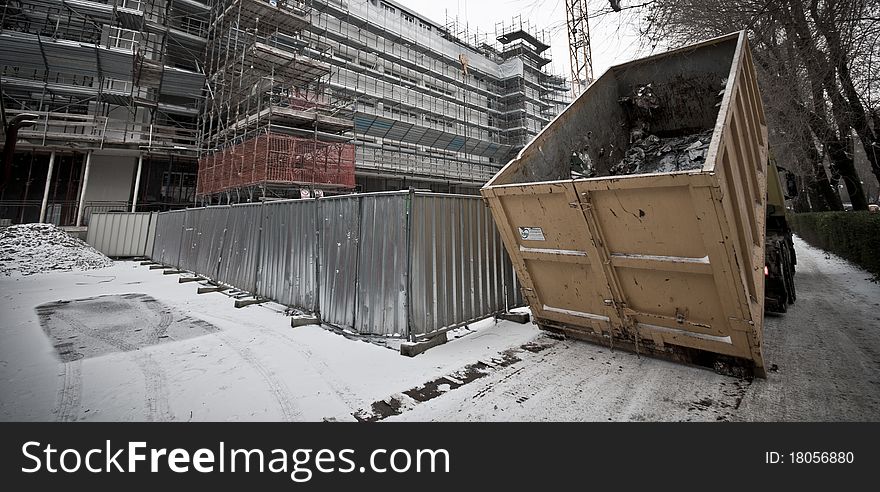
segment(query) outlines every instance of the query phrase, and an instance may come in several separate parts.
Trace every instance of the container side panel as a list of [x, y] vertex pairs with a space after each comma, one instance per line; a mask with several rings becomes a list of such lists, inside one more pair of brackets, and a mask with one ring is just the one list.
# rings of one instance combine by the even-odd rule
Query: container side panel
[[594, 211], [599, 220], [609, 251], [613, 255], [646, 255], [697, 258], [705, 257], [707, 252], [702, 242], [686, 176], [669, 176], [668, 180], [673, 186], [620, 190], [595, 191], [591, 193]]
[[660, 136], [683, 132], [693, 132], [714, 128], [718, 114], [718, 93], [723, 89], [733, 63], [737, 40], [731, 40], [701, 47], [696, 51], [681, 51], [659, 60], [636, 62], [614, 69], [621, 97], [629, 96], [646, 84], [651, 84], [651, 88], [661, 102], [658, 107], [652, 108], [650, 132]]

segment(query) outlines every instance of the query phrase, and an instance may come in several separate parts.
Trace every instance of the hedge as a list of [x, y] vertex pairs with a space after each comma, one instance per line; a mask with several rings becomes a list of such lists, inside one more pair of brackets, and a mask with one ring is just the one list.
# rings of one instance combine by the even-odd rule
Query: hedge
[[822, 212], [793, 214], [789, 216], [792, 228], [796, 234], [809, 244], [835, 254], [856, 264], [880, 277], [880, 214], [864, 212]]

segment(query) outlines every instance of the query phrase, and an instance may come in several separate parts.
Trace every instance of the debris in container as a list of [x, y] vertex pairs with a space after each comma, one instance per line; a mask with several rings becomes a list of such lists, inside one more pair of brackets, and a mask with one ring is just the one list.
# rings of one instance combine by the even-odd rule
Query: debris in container
[[570, 161], [571, 172], [573, 179], [586, 178], [595, 177], [597, 173], [588, 154], [585, 150], [573, 152]]
[[[628, 147], [621, 157], [612, 158], [613, 150], [606, 155], [604, 146], [597, 152], [588, 145], [571, 153], [570, 160], [571, 179], [580, 179], [604, 176], [663, 173], [698, 170], [704, 166], [713, 130], [707, 130], [700, 132], [684, 130], [676, 135], [657, 127], [655, 120], [664, 116], [664, 101], [660, 96], [653, 83], [639, 84], [627, 95], [617, 100], [624, 108], [629, 120], [620, 130], [628, 133]], [[719, 106], [726, 91], [727, 78], [720, 78], [721, 91], [715, 96]], [[588, 133], [586, 140], [591, 140], [592, 135]]]
[[661, 138], [655, 135], [649, 135], [633, 142], [622, 160], [610, 168], [610, 175], [622, 175], [652, 173], [664, 173], [700, 169], [704, 164], [707, 151], [713, 134], [712, 129], [703, 132], [677, 137]]
[[619, 102], [624, 103], [630, 103], [639, 108], [649, 111], [653, 109], [657, 109], [661, 106], [659, 97], [655, 92], [651, 83], [643, 85], [637, 86], [631, 95], [620, 99]]

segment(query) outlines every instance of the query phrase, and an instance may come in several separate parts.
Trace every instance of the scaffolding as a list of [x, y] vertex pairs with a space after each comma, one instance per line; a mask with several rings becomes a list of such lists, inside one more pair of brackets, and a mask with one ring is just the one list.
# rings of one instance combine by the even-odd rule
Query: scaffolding
[[23, 112], [35, 115], [38, 123], [20, 133], [22, 148], [73, 147], [80, 150], [113, 149], [130, 149], [151, 154], [197, 157], [198, 151], [198, 119], [203, 101], [204, 74], [198, 69], [205, 48], [208, 6], [192, 0], [7, 0], [2, 7], [2, 30], [0, 34], [0, 64], [2, 68], [2, 100], [5, 119]]
[[311, 24], [311, 3], [300, 0], [216, 0], [212, 6], [206, 64], [209, 100], [202, 122], [202, 146], [205, 152], [200, 161], [200, 179], [197, 193], [206, 204], [224, 198], [247, 196], [250, 200], [258, 191], [260, 196], [285, 197], [299, 196], [301, 187], [336, 189], [354, 188], [354, 149], [344, 134], [351, 131], [354, 125], [349, 101], [335, 97], [329, 89], [328, 81], [331, 70], [321, 54], [307, 49], [310, 45], [301, 36], [302, 29]]
[[353, 144], [342, 142], [326, 142], [286, 135], [267, 134], [248, 139], [240, 144], [230, 146], [204, 157], [200, 163], [197, 194], [203, 196], [226, 194], [227, 202], [243, 200], [253, 201], [257, 190], [264, 195], [277, 193], [294, 185], [310, 189], [315, 188], [332, 190], [355, 188], [355, 152]]
[[[474, 192], [568, 104], [567, 81], [548, 72], [548, 35], [518, 18], [510, 25], [498, 24], [494, 34], [471, 32], [468, 27], [449, 17], [444, 24], [433, 23], [394, 1], [347, 2], [336, 0], [314, 0], [312, 22], [302, 35], [306, 40], [321, 36], [319, 45], [329, 47], [333, 89], [354, 98], [354, 140], [357, 152], [357, 175], [398, 181], [402, 178], [421, 184], [437, 183], [436, 191]], [[373, 187], [363, 191], [381, 191]]]
[[[197, 160], [200, 150], [199, 119], [203, 109], [205, 78], [202, 68], [210, 9], [204, 0], [7, 0], [0, 3], [0, 116], [4, 126], [14, 117], [24, 115], [35, 124], [19, 130], [16, 149], [3, 180], [0, 214], [20, 221], [53, 220], [62, 225], [85, 225], [91, 210], [167, 209], [184, 207], [193, 203]], [[106, 198], [100, 189], [86, 195], [93, 154], [107, 166], [108, 158], [137, 170], [134, 188]], [[43, 189], [43, 200], [33, 195]]]
[[[194, 189], [198, 201], [207, 204], [239, 197], [297, 197], [303, 188], [318, 188], [333, 193], [351, 189], [350, 162], [353, 154], [357, 187], [363, 191], [381, 191], [367, 186], [375, 180], [395, 181], [393, 186], [430, 187], [436, 191], [474, 192], [568, 104], [567, 80], [549, 72], [547, 34], [519, 18], [496, 26], [495, 33], [473, 32], [448, 17], [445, 24], [434, 22], [391, 0], [9, 0], [3, 4], [0, 55], [4, 114], [7, 118], [23, 112], [37, 114], [37, 125], [22, 130], [21, 149], [76, 151], [85, 168], [85, 154], [93, 149], [131, 152], [147, 162], [168, 162], [198, 168], [199, 185], [181, 178], [179, 188]], [[282, 159], [261, 151], [253, 155], [248, 167], [229, 158], [276, 140], [295, 153]], [[293, 167], [285, 172], [270, 171], [282, 161]], [[164, 174], [180, 174], [169, 167]]]

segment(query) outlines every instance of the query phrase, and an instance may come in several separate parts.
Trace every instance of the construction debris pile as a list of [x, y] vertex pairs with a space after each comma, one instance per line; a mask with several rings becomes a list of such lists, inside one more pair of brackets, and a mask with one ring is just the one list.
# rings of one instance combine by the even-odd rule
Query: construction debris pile
[[704, 164], [707, 151], [713, 134], [712, 129], [703, 132], [679, 137], [661, 138], [651, 134], [632, 142], [623, 159], [609, 170], [611, 175], [621, 175], [651, 173], [663, 173], [701, 169]]
[[[699, 132], [665, 137], [661, 137], [651, 132], [650, 120], [654, 117], [653, 113], [661, 107], [661, 99], [655, 92], [651, 83], [637, 87], [631, 95], [620, 99], [619, 103], [625, 107], [633, 122], [629, 135], [629, 146], [621, 159], [604, 172], [596, 169], [585, 148], [572, 154], [570, 163], [572, 179], [588, 178], [600, 176], [664, 173], [695, 170], [701, 169], [705, 163], [708, 149], [713, 133], [712, 129]], [[604, 146], [599, 153], [599, 158], [604, 155]], [[723, 97], [723, 90], [717, 97]], [[721, 85], [726, 84], [726, 78]]]
[[11, 226], [0, 232], [0, 274], [9, 276], [18, 274], [23, 276], [54, 271], [89, 270], [112, 266], [113, 261], [81, 240], [71, 236], [61, 229], [51, 224], [24, 224]]

